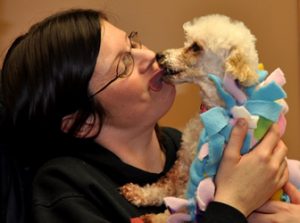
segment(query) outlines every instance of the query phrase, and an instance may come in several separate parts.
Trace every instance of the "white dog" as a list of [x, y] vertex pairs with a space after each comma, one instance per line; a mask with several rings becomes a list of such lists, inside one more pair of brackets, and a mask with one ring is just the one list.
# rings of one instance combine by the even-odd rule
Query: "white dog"
[[228, 17], [221, 15], [210, 15], [195, 19], [183, 25], [186, 40], [183, 48], [167, 50], [157, 56], [160, 63], [170, 74], [176, 74], [172, 80], [176, 82], [190, 82], [198, 84], [201, 89], [201, 94], [203, 102], [208, 108], [216, 106], [222, 106], [224, 105], [207, 74], [215, 74], [222, 77], [229, 73], [233, 78], [238, 80], [243, 85], [248, 86], [254, 84], [258, 81], [258, 76], [256, 73], [258, 66], [258, 57], [255, 45], [256, 38], [242, 22], [237, 21], [233, 21]]
[[[183, 48], [166, 50], [161, 53], [157, 54], [157, 59], [161, 67], [166, 70], [165, 80], [177, 83], [187, 82], [199, 85], [202, 102], [203, 115], [192, 119], [183, 132], [183, 140], [182, 147], [178, 152], [178, 158], [174, 166], [167, 175], [155, 183], [143, 187], [133, 184], [124, 185], [121, 189], [121, 193], [130, 201], [137, 206], [160, 205], [165, 201], [168, 207], [174, 211], [190, 205], [188, 200], [177, 200], [172, 198], [186, 198], [186, 192], [189, 199], [195, 197], [199, 208], [204, 211], [207, 204], [214, 196], [214, 186], [213, 179], [232, 126], [237, 118], [244, 117], [249, 123], [249, 134], [241, 153], [247, 153], [262, 137], [272, 123], [279, 122], [283, 134], [285, 127], [284, 113], [289, 110], [284, 100], [286, 96], [281, 87], [285, 82], [283, 74], [279, 68], [266, 78], [268, 72], [258, 69], [259, 65], [257, 52], [255, 46], [256, 38], [242, 22], [232, 20], [228, 17], [221, 15], [210, 15], [195, 19], [183, 25], [186, 38]], [[257, 106], [256, 99], [262, 101], [260, 108], [265, 106], [267, 111], [260, 110], [256, 112]], [[195, 218], [196, 213], [185, 216], [179, 215], [184, 220], [190, 220]], [[300, 173], [294, 178], [294, 183], [300, 187]], [[300, 171], [300, 166], [298, 162], [292, 166]]]

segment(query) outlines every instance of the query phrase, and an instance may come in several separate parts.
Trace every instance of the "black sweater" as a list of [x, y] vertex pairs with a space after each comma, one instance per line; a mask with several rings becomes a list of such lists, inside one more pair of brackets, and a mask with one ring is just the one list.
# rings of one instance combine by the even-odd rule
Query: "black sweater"
[[[163, 212], [165, 208], [163, 205], [159, 207], [145, 207], [139, 208], [129, 203], [125, 198], [120, 195], [118, 188], [128, 182], [136, 183], [141, 185], [154, 182], [162, 176], [171, 168], [176, 159], [176, 152], [179, 147], [181, 138], [181, 133], [176, 130], [168, 128], [164, 128], [162, 132], [162, 143], [166, 153], [166, 163], [163, 172], [159, 174], [146, 172], [124, 163], [116, 156], [108, 150], [91, 141], [87, 141], [81, 145], [81, 149], [76, 149], [72, 156], [65, 156], [57, 158], [51, 160], [41, 167], [35, 178], [33, 185], [33, 214], [34, 222], [49, 223], [60, 223], [73, 222], [83, 223], [110, 222], [130, 222], [130, 219], [148, 213], [156, 213]], [[242, 214], [230, 207], [223, 204], [213, 202], [208, 208], [205, 218], [207, 223], [247, 222]], [[230, 217], [223, 217], [229, 215]]]

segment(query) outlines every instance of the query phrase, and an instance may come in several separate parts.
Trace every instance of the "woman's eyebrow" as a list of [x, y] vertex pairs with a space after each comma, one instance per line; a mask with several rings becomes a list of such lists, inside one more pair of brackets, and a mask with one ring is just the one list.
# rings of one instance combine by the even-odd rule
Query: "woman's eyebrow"
[[125, 32], [124, 34], [125, 36], [125, 41], [128, 43], [130, 48], [131, 48], [130, 43], [129, 34]]

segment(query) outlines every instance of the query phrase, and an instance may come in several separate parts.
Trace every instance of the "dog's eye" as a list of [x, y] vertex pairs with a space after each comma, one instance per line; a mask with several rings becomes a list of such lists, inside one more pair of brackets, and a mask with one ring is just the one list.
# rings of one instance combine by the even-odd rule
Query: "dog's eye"
[[195, 41], [190, 47], [189, 49], [194, 52], [198, 52], [203, 50], [202, 46], [199, 46]]

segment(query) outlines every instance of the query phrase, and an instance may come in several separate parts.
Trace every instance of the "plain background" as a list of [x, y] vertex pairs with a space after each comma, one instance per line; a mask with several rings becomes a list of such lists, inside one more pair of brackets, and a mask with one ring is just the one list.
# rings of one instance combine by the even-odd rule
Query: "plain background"
[[[59, 10], [82, 7], [104, 10], [112, 23], [128, 32], [135, 30], [140, 33], [143, 43], [155, 51], [160, 51], [167, 48], [176, 48], [182, 46], [184, 39], [182, 28], [183, 23], [195, 17], [213, 13], [225, 14], [235, 19], [242, 20], [257, 38], [257, 48], [260, 60], [269, 72], [279, 67], [286, 73], [287, 82], [285, 89], [289, 95], [287, 101], [291, 109], [287, 115], [288, 125], [284, 139], [289, 148], [289, 158], [300, 159], [300, 117], [299, 58], [299, 4], [297, 0], [175, 0], [59, 0], [0, 0], [0, 62], [1, 62], [9, 45], [16, 36], [24, 32], [35, 22]], [[161, 120], [160, 124], [183, 129], [187, 121], [198, 112], [201, 100], [198, 96], [198, 88], [190, 84], [178, 86], [178, 94], [174, 105], [170, 112]]]

